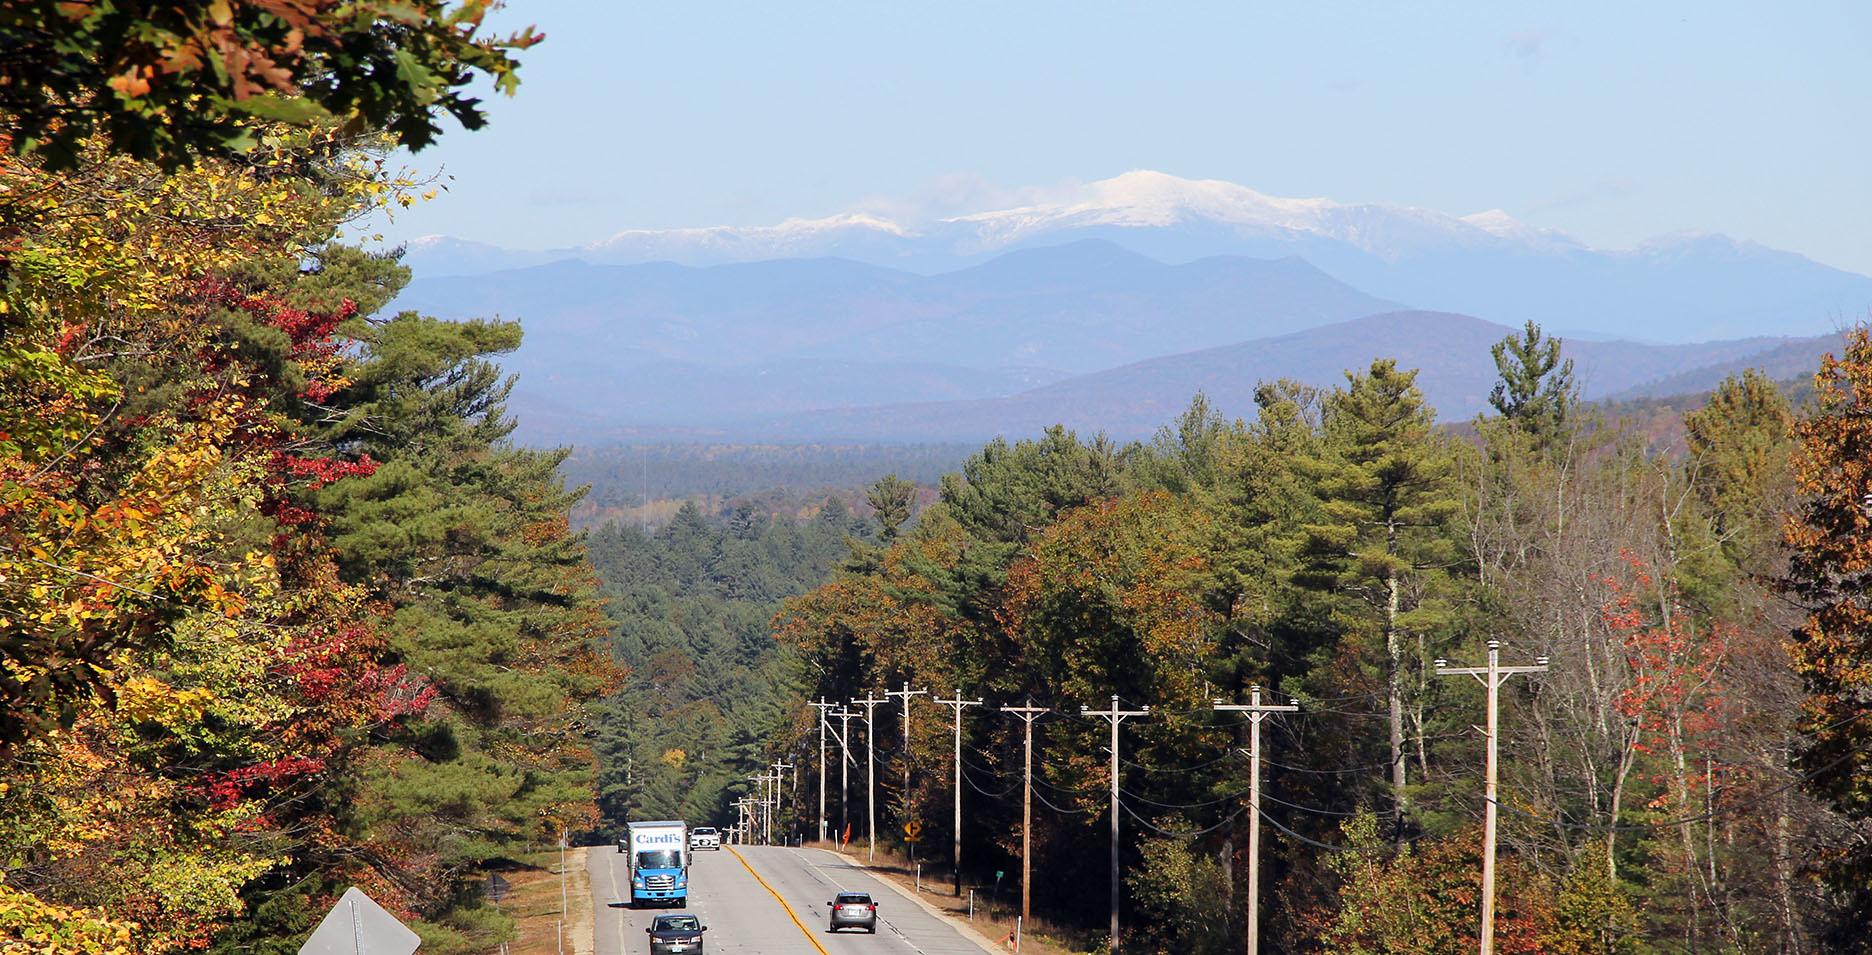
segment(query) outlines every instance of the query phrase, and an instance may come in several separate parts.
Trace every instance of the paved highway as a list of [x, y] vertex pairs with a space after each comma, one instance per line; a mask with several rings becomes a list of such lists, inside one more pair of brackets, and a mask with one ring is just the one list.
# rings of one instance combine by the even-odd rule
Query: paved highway
[[[688, 906], [709, 928], [704, 941], [708, 954], [757, 953], [777, 955], [983, 955], [984, 947], [861, 869], [823, 850], [739, 846], [694, 854]], [[628, 876], [623, 855], [610, 848], [594, 847], [587, 852], [595, 912], [594, 955], [642, 955], [649, 951], [645, 930], [655, 915], [678, 909], [632, 909], [628, 907]], [[836, 934], [827, 932], [827, 901], [838, 891], [868, 891], [879, 904], [879, 927], [875, 935], [849, 929]]]

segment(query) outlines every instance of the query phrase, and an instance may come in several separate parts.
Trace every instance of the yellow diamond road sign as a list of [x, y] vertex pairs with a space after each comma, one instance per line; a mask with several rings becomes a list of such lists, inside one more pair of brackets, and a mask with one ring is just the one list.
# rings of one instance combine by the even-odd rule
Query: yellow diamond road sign
[[903, 828], [906, 838], [912, 841], [916, 841], [920, 836], [922, 829], [921, 821], [913, 819], [906, 823]]

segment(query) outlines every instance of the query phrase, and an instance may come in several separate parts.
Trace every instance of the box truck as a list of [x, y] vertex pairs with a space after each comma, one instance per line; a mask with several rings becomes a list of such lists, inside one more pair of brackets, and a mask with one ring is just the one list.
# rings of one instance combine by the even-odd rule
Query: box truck
[[654, 904], [681, 907], [686, 905], [689, 859], [688, 833], [684, 821], [636, 821], [628, 823], [626, 837], [618, 842], [619, 851], [626, 854], [631, 886], [631, 906], [635, 908]]

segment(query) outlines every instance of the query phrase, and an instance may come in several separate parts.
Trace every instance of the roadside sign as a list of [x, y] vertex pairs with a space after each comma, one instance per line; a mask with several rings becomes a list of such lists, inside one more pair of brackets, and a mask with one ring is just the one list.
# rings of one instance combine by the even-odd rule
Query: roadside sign
[[300, 955], [412, 955], [420, 945], [420, 937], [355, 887], [350, 887], [299, 950]]
[[904, 825], [903, 830], [907, 841], [914, 842], [919, 841], [922, 830], [922, 825], [920, 820], [912, 819]]
[[485, 891], [488, 898], [497, 904], [510, 893], [511, 883], [498, 873], [490, 873], [486, 881]]

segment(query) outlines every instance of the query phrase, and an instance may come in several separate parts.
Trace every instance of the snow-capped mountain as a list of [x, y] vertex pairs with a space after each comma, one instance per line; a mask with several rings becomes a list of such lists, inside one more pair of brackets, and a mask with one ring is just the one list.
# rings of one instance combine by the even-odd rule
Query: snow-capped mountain
[[1218, 255], [1270, 259], [1297, 257], [1366, 294], [1418, 308], [1464, 313], [1511, 326], [1531, 318], [1555, 333], [1664, 342], [1709, 340], [1760, 334], [1812, 335], [1828, 330], [1841, 316], [1860, 317], [1872, 306], [1872, 279], [1819, 264], [1805, 257], [1715, 235], [1670, 235], [1627, 250], [1595, 250], [1560, 232], [1532, 227], [1496, 210], [1465, 216], [1397, 205], [1272, 197], [1237, 184], [1139, 170], [1066, 191], [1044, 201], [920, 222], [857, 213], [767, 226], [626, 231], [591, 246], [517, 254], [453, 241], [412, 244], [406, 259], [420, 277], [471, 275], [565, 258], [612, 265], [660, 262], [705, 266], [766, 260], [835, 257], [929, 275], [963, 269], [1006, 253], [1098, 239], [1167, 264], [1183, 264]]

